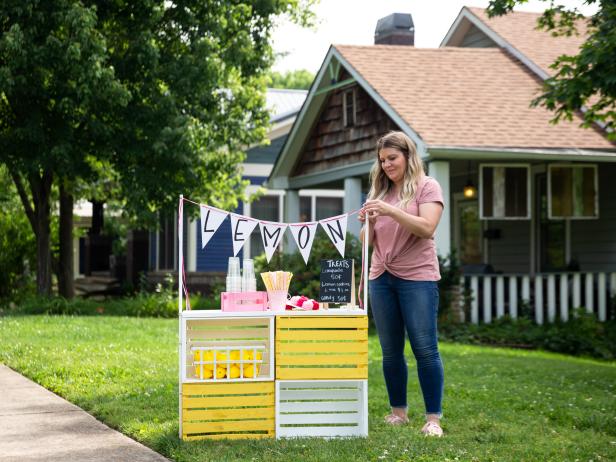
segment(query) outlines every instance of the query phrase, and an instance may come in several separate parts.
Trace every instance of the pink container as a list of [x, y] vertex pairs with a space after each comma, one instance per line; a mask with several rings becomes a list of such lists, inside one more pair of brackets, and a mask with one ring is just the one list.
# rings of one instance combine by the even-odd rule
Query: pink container
[[267, 292], [261, 291], [256, 291], [254, 292], [243, 292], [239, 293], [223, 292], [221, 294], [221, 310], [224, 311], [236, 312], [255, 311], [265, 311], [267, 308]]

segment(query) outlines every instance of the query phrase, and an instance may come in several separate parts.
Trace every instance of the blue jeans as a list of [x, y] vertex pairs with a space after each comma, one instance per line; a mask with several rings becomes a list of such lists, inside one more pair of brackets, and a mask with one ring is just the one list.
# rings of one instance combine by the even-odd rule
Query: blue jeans
[[437, 317], [439, 296], [437, 283], [433, 281], [415, 281], [403, 280], [386, 272], [374, 280], [369, 281], [370, 287], [370, 301], [383, 355], [383, 370], [391, 407], [407, 407], [407, 383], [408, 377], [407, 364], [404, 356], [405, 334], [406, 329], [417, 364], [418, 375], [427, 414], [441, 414], [444, 383], [443, 366], [438, 349], [437, 332]]

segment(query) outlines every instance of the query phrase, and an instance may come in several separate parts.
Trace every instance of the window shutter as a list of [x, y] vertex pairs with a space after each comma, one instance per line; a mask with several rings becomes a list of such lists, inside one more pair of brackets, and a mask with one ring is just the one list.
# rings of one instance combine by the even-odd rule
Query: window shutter
[[485, 164], [480, 166], [480, 219], [530, 219], [530, 170], [528, 165], [512, 164]]
[[551, 164], [548, 170], [548, 218], [553, 219], [581, 219], [598, 218], [598, 182], [596, 165], [573, 165]]

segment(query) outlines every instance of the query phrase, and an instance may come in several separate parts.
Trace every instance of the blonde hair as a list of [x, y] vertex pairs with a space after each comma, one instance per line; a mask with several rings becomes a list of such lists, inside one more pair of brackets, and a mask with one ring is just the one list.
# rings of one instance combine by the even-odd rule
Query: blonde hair
[[392, 148], [401, 152], [405, 157], [407, 161], [407, 166], [404, 177], [403, 185], [400, 194], [398, 206], [401, 208], [406, 208], [410, 202], [414, 199], [420, 179], [425, 175], [424, 165], [417, 152], [415, 144], [407, 135], [400, 131], [392, 131], [381, 137], [377, 142], [376, 147], [377, 158], [370, 172], [370, 182], [371, 186], [368, 196], [368, 200], [383, 199], [392, 188], [394, 184], [387, 176], [383, 170], [379, 156], [380, 151], [385, 148]]

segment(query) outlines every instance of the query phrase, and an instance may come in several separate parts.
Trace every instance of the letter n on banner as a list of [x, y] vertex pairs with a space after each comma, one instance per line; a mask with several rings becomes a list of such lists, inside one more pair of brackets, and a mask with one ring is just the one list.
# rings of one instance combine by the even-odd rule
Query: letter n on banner
[[289, 224], [289, 227], [297, 245], [307, 265], [308, 261], [318, 225], [318, 221], [313, 223], [295, 223]]
[[228, 215], [228, 213], [217, 209], [203, 206], [200, 206], [201, 222], [201, 236], [202, 248], [204, 248], [217, 230]]
[[347, 226], [347, 222], [348, 214], [333, 217], [319, 221], [319, 222], [326, 233], [334, 244], [341, 255], [344, 259], [346, 234]]
[[258, 221], [239, 215], [231, 213], [231, 230], [234, 256], [237, 256], [247, 239], [249, 239], [252, 232], [258, 223]]
[[274, 252], [282, 240], [282, 237], [288, 224], [276, 223], [267, 223], [259, 222], [262, 238], [267, 260], [269, 262]]

